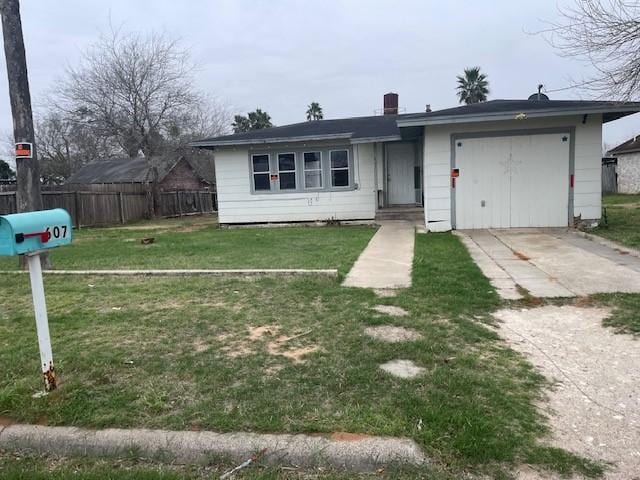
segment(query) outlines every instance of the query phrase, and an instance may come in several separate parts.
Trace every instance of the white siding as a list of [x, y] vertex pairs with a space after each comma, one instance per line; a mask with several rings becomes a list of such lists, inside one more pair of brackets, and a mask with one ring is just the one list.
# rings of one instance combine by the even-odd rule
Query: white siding
[[601, 167], [602, 115], [589, 115], [585, 124], [582, 123], [583, 116], [557, 117], [525, 120], [431, 126], [425, 128], [424, 157], [424, 169], [426, 189], [425, 194], [425, 217], [428, 229], [432, 231], [446, 231], [451, 229], [451, 190], [450, 186], [451, 134], [489, 131], [536, 129], [540, 128], [575, 127], [575, 162], [574, 195], [574, 215], [581, 215], [583, 219], [599, 219], [601, 215]]
[[[301, 221], [321, 221], [330, 219], [345, 220], [370, 219], [375, 218], [376, 200], [374, 170], [374, 153], [373, 144], [353, 145], [353, 180], [359, 186], [356, 190], [342, 191], [251, 194], [248, 149], [222, 149], [216, 152], [215, 157], [219, 218], [219, 222], [224, 224], [239, 223], [286, 222]], [[272, 151], [278, 151], [275, 146], [271, 146]]]

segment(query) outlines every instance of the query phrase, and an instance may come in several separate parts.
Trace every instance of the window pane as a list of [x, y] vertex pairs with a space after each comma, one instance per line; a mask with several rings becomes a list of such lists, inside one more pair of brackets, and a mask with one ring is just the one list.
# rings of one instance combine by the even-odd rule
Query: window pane
[[253, 165], [253, 172], [269, 172], [269, 155], [255, 155], [252, 157]]
[[255, 174], [254, 177], [254, 188], [256, 191], [263, 190], [270, 190], [270, 175], [268, 174]]
[[305, 170], [319, 170], [321, 167], [321, 156], [320, 152], [305, 152], [304, 155], [304, 166]]
[[321, 188], [322, 184], [321, 171], [313, 171], [309, 172], [305, 172], [305, 188]]
[[280, 173], [279, 177], [280, 179], [280, 190], [296, 189], [296, 182], [295, 173]]
[[332, 170], [332, 185], [335, 187], [343, 187], [349, 185], [349, 173], [347, 169], [342, 170]]
[[331, 151], [331, 168], [348, 168], [348, 152], [345, 150], [338, 151]]
[[278, 154], [278, 167], [280, 171], [295, 170], [295, 155], [292, 153], [287, 153], [283, 154]]

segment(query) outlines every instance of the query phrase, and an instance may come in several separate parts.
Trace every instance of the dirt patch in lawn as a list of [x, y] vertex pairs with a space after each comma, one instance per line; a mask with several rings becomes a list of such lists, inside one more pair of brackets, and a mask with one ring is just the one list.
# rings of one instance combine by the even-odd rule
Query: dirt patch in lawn
[[193, 342], [193, 347], [195, 352], [198, 353], [202, 353], [208, 350], [209, 346], [205, 341], [200, 338], [196, 338]]
[[615, 334], [601, 324], [610, 314], [609, 309], [566, 305], [514, 310], [499, 310], [494, 316], [501, 321], [498, 327], [500, 335], [516, 350], [528, 357], [554, 385], [549, 392], [549, 416], [552, 429], [551, 444], [589, 458], [615, 464], [605, 475], [607, 479], [635, 479], [640, 468], [640, 390], [640, 350], [638, 342], [631, 335]]
[[272, 337], [277, 334], [280, 328], [278, 325], [264, 325], [266, 326], [249, 327], [249, 339], [252, 341], [256, 341], [261, 339], [264, 337]]
[[245, 337], [235, 338], [229, 334], [221, 334], [216, 338], [220, 341], [227, 344], [221, 350], [229, 357], [234, 358], [254, 354], [264, 349], [271, 355], [284, 357], [296, 363], [304, 363], [307, 356], [315, 352], [320, 351], [320, 346], [313, 344], [304, 343], [304, 337], [313, 332], [310, 330], [296, 333], [290, 336], [279, 334], [282, 328], [278, 325], [249, 326]]
[[394, 343], [417, 340], [422, 338], [422, 335], [416, 331], [408, 328], [385, 325], [386, 326], [368, 327], [365, 330], [365, 334], [373, 338], [387, 342]]

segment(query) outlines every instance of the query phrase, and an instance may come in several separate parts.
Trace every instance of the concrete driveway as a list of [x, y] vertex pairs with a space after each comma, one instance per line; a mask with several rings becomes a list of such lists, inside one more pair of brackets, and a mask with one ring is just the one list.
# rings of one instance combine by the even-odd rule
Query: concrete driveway
[[583, 296], [598, 293], [625, 292], [633, 293], [640, 292], [640, 258], [590, 240], [565, 229], [516, 229], [494, 230], [479, 230], [457, 231], [475, 261], [504, 299], [517, 299], [523, 297], [516, 286], [528, 291], [533, 297], [560, 297]]

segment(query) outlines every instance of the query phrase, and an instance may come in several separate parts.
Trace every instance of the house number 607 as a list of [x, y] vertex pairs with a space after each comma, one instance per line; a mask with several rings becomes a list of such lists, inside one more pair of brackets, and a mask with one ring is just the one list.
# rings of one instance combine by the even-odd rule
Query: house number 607
[[66, 238], [67, 234], [67, 228], [68, 227], [65, 225], [60, 226], [47, 227], [45, 232], [49, 233], [49, 237], [51, 238], [57, 239], [62, 238]]

